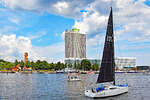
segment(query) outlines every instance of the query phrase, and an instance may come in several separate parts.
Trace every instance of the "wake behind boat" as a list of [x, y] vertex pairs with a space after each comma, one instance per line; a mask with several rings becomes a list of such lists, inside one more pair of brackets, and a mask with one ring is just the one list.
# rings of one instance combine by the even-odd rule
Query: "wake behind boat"
[[114, 52], [114, 42], [113, 25], [113, 20], [112, 9], [111, 7], [110, 15], [109, 16], [107, 30], [105, 39], [105, 43], [104, 47], [102, 60], [99, 74], [97, 81], [97, 83], [113, 82], [113, 85], [105, 86], [106, 85], [101, 85], [97, 88], [96, 89], [94, 88], [87, 90], [85, 90], [85, 96], [94, 98], [98, 98], [114, 96], [122, 94], [128, 92], [128, 86], [127, 84], [123, 85], [116, 85], [115, 82], [115, 69]]

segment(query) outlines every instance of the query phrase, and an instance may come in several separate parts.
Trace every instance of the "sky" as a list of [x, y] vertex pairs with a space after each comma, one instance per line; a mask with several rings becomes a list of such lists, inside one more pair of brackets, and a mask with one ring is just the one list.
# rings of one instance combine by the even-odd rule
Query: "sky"
[[115, 57], [136, 57], [137, 65], [150, 65], [150, 0], [0, 0], [0, 58], [9, 61], [14, 61], [15, 59], [22, 60], [24, 56], [24, 52], [29, 52], [29, 60], [35, 61], [39, 59], [42, 60], [46, 60], [49, 62], [55, 62], [64, 59], [65, 53], [64, 33], [66, 29], [70, 30], [75, 27], [80, 29], [81, 33], [86, 34], [87, 38], [87, 58], [101, 58], [103, 50], [104, 43], [104, 39], [106, 32], [106, 28], [111, 5], [113, 9], [113, 16], [115, 40]]

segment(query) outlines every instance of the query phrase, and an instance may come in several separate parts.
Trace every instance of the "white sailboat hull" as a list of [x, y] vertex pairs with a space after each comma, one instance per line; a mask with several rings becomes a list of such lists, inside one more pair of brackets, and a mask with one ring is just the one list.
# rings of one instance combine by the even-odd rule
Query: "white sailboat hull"
[[119, 95], [124, 93], [128, 92], [128, 86], [108, 86], [106, 89], [98, 92], [95, 91], [94, 93], [92, 90], [85, 90], [85, 96], [93, 98], [101, 98], [113, 96]]

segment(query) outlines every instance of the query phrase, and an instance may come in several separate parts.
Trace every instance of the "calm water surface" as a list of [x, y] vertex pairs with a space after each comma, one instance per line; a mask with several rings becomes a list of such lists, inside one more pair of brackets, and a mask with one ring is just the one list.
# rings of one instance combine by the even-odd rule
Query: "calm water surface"
[[[97, 75], [81, 75], [82, 81], [78, 82], [68, 82], [66, 78], [66, 74], [36, 74], [38, 73], [32, 74], [12, 73], [6, 74], [8, 73], [0, 73], [0, 100], [93, 100], [90, 98], [88, 98], [84, 96], [84, 91], [85, 87], [90, 88], [95, 85], [96, 79], [97, 79]], [[118, 84], [125, 83], [123, 82], [128, 82], [129, 86], [129, 92], [125, 94], [114, 97], [104, 98], [103, 100], [150, 100], [150, 75], [140, 74], [142, 73], [118, 74], [120, 73], [116, 74], [116, 80]], [[96, 99], [98, 100], [102, 100], [103, 99]]]

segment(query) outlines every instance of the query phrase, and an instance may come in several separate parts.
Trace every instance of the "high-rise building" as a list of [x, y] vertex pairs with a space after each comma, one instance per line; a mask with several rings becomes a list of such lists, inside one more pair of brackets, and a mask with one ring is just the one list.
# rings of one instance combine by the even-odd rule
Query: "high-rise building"
[[65, 58], [86, 58], [86, 35], [81, 33], [80, 34], [80, 30], [75, 28], [71, 29], [73, 30], [66, 30], [65, 33]]

